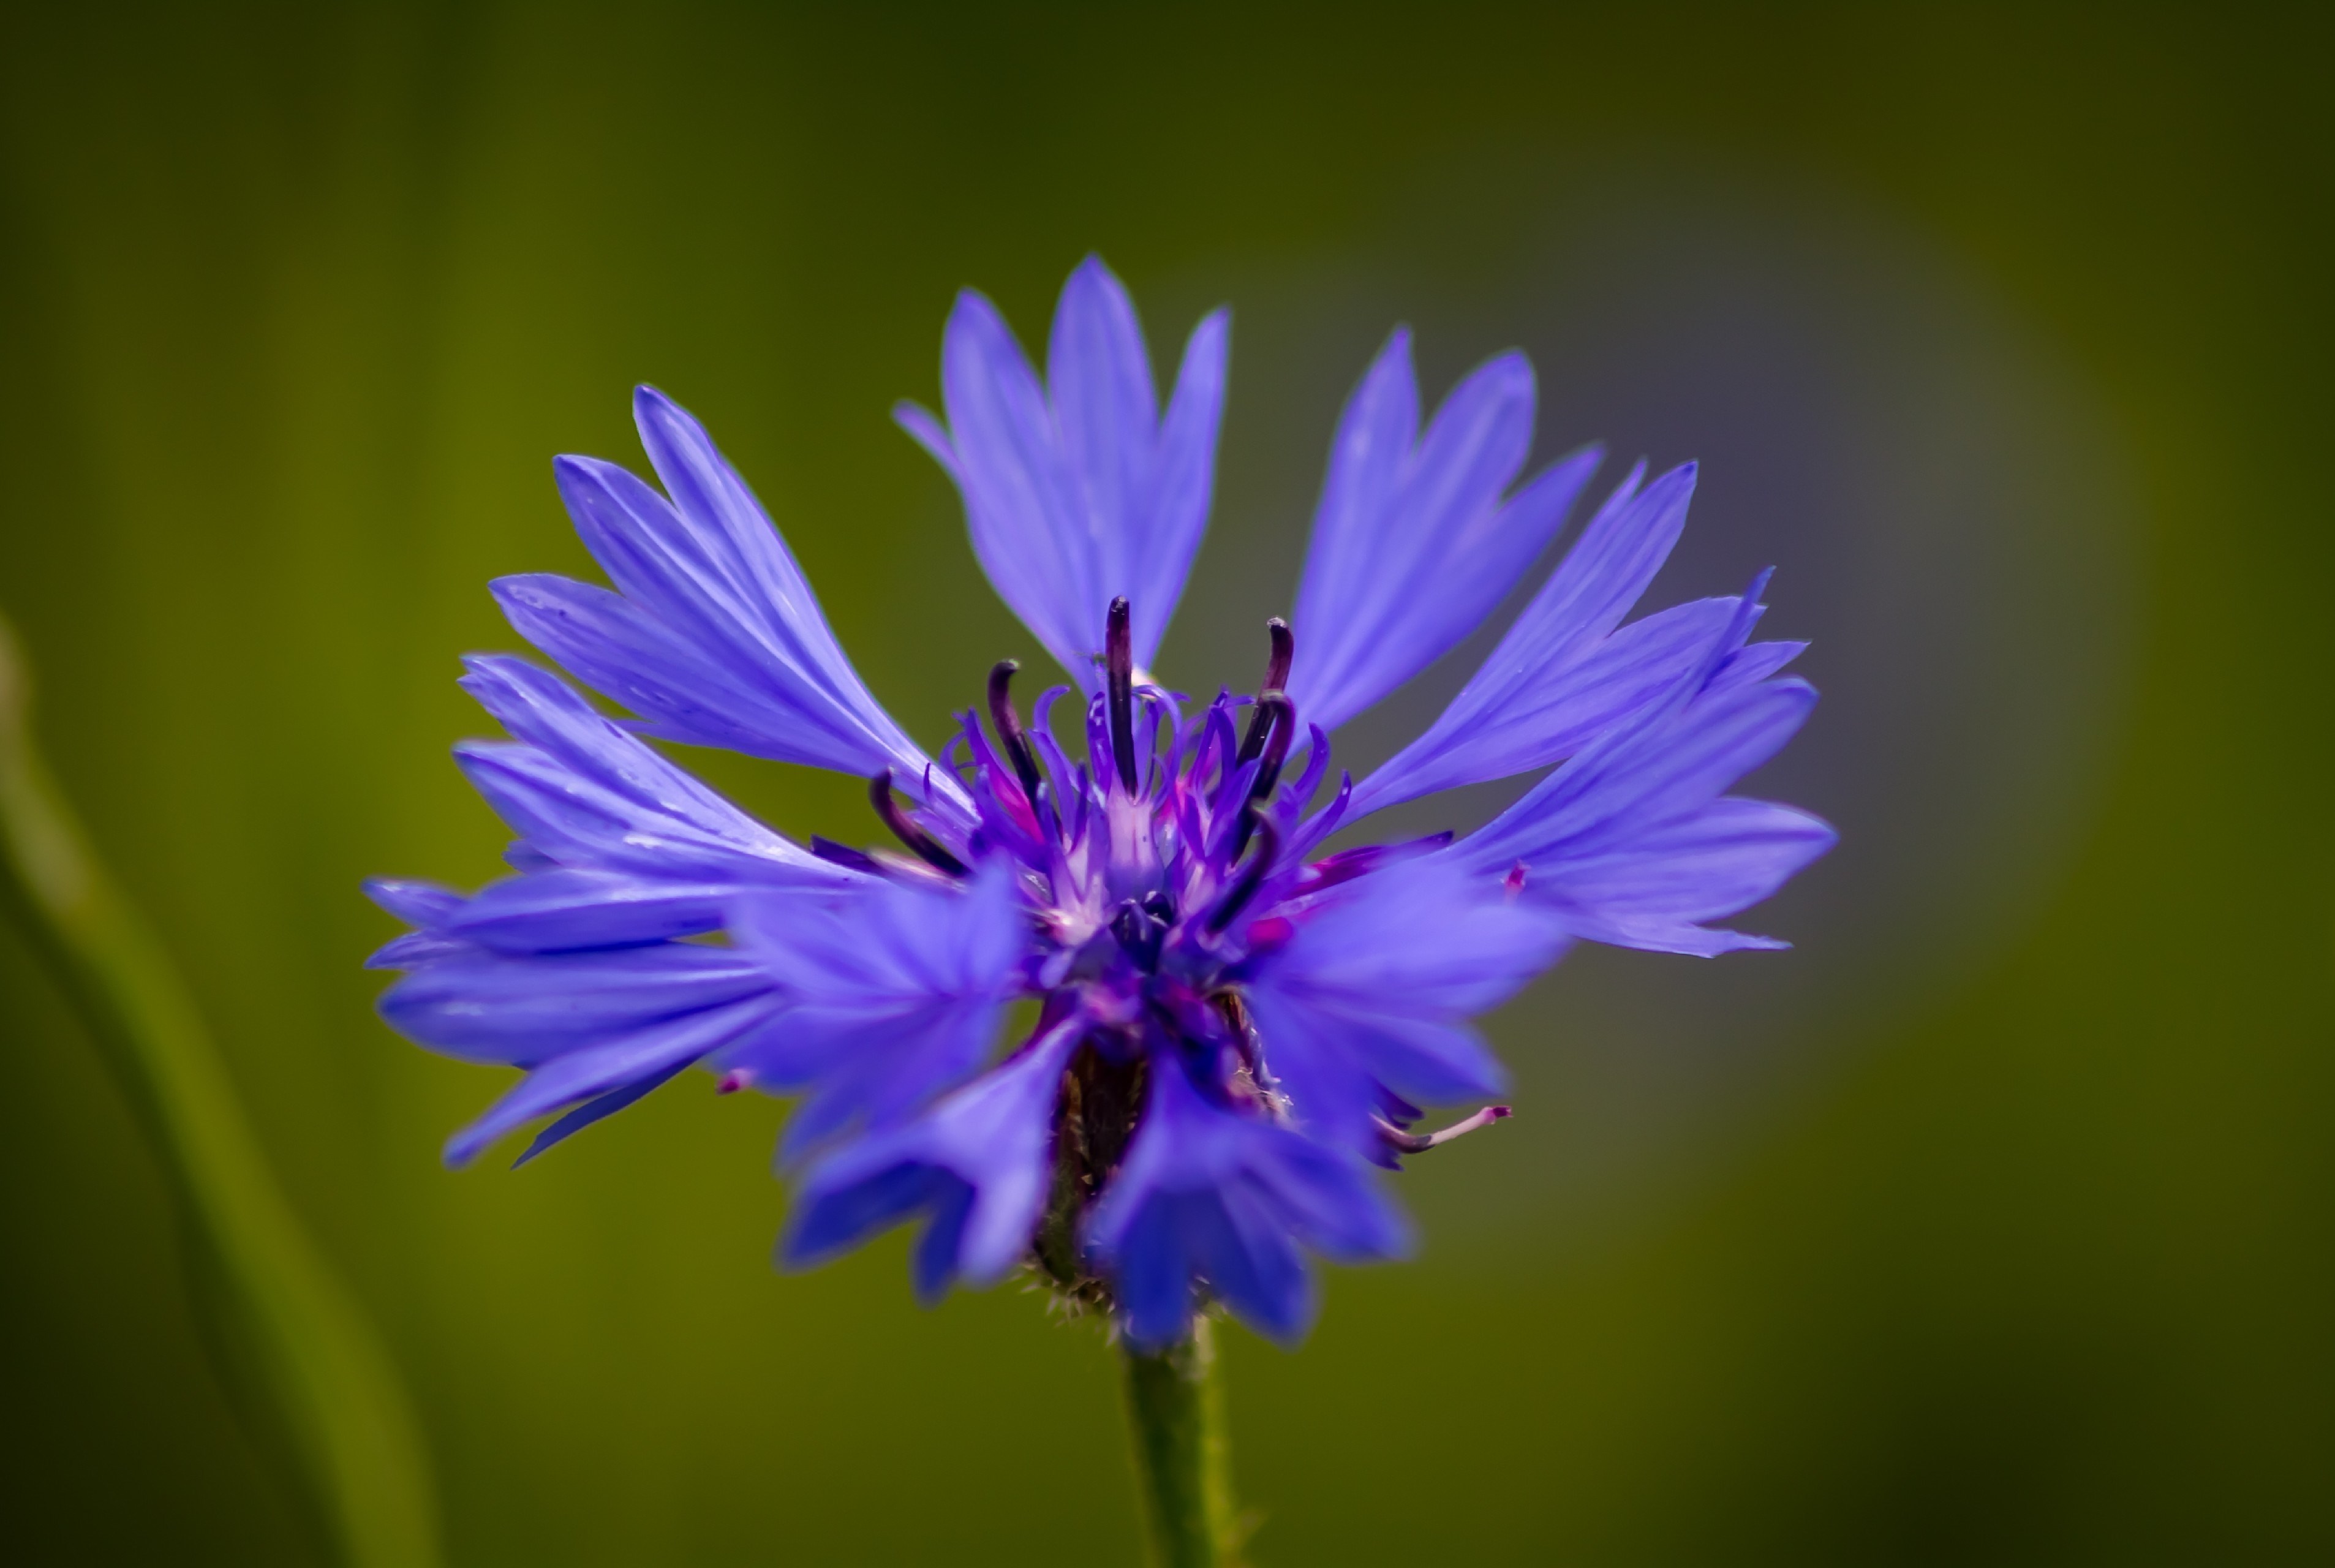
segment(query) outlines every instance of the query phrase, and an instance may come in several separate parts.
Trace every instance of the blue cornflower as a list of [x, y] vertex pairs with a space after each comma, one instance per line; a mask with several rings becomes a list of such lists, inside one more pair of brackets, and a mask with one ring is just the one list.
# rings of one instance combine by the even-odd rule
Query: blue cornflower
[[[663, 493], [612, 463], [560, 458], [558, 489], [614, 590], [542, 575], [501, 579], [494, 590], [522, 636], [637, 720], [608, 720], [558, 678], [513, 657], [473, 657], [464, 682], [512, 739], [459, 746], [459, 763], [517, 834], [510, 876], [469, 896], [422, 884], [373, 883], [374, 898], [414, 927], [372, 961], [407, 972], [380, 1004], [393, 1026], [440, 1052], [527, 1070], [518, 1085], [448, 1145], [453, 1163], [553, 1112], [522, 1160], [696, 1064], [737, 1087], [800, 1097], [780, 1147], [797, 1191], [782, 1257], [809, 1265], [902, 1221], [922, 1219], [913, 1273], [925, 1299], [1032, 1265], [1071, 1299], [1109, 1307], [1136, 1347], [1172, 1344], [1210, 1301], [1284, 1341], [1303, 1335], [1315, 1309], [1306, 1253], [1358, 1261], [1403, 1253], [1408, 1233], [1376, 1170], [1507, 1112], [1494, 1105], [1439, 1135], [1414, 1133], [1423, 1106], [1496, 1096], [1504, 1075], [1468, 1019], [1507, 999], [1577, 938], [1698, 955], [1778, 944], [1709, 924], [1762, 900], [1834, 842], [1827, 826], [1796, 808], [1724, 794], [1797, 731], [1817, 694], [1779, 672], [1802, 645], [1749, 641], [1763, 585], [1623, 622], [1679, 537], [1696, 479], [1691, 464], [1646, 483], [1642, 464], [1610, 494], [1476, 676], [1422, 737], [1362, 780], [1331, 776], [1331, 735], [1473, 631], [1550, 542], [1599, 460], [1584, 448], [1515, 487], [1533, 434], [1535, 382], [1522, 354], [1502, 354], [1470, 374], [1422, 427], [1407, 333], [1392, 335], [1342, 414], [1292, 623], [1273, 621], [1259, 692], [1194, 704], [1148, 673], [1206, 524], [1225, 383], [1228, 318], [1218, 311], [1193, 331], [1164, 415], [1135, 314], [1119, 281], [1090, 257], [1061, 294], [1042, 384], [990, 302], [962, 294], [945, 334], [942, 418], [905, 404], [896, 417], [954, 480], [988, 577], [1075, 682], [1041, 694], [1025, 723], [1003, 662], [938, 760], [921, 752], [853, 673], [781, 537], [693, 418], [653, 388], [636, 392], [635, 420]], [[742, 814], [646, 743], [655, 738], [857, 773], [897, 849], [792, 842]], [[1478, 833], [1321, 853], [1330, 834], [1397, 801], [1555, 766], [1533, 789]], [[1065, 697], [1085, 729], [1082, 761], [1059, 744], [1052, 721]], [[998, 1047], [1010, 1007], [1035, 1002], [1029, 1035]]]

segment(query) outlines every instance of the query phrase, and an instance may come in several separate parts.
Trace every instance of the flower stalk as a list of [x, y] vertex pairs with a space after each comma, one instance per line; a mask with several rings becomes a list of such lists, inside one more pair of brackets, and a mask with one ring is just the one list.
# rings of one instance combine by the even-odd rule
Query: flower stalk
[[1217, 1370], [1209, 1317], [1200, 1314], [1187, 1338], [1156, 1354], [1122, 1346], [1129, 1413], [1155, 1563], [1160, 1568], [1237, 1568], [1243, 1530], [1234, 1503], [1220, 1374]]
[[193, 1291], [220, 1374], [257, 1444], [289, 1464], [310, 1517], [330, 1540], [335, 1559], [357, 1568], [423, 1568], [438, 1560], [435, 1514], [424, 1451], [390, 1361], [361, 1313], [312, 1248], [259, 1154], [222, 1064], [179, 974], [132, 909], [111, 886], [32, 743], [29, 682], [8, 627], [0, 622], [0, 905], [17, 924], [96, 1044], [166, 1178], [188, 1253]]

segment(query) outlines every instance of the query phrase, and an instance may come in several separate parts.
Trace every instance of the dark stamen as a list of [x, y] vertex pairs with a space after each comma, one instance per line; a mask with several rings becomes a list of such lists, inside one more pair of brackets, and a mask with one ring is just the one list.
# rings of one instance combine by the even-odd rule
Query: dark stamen
[[880, 871], [879, 862], [859, 849], [813, 834], [809, 841], [810, 851], [819, 858], [858, 871], [874, 874]]
[[1269, 739], [1264, 747], [1261, 766], [1250, 791], [1251, 799], [1262, 800], [1270, 796], [1277, 782], [1293, 741], [1295, 724], [1294, 706], [1284, 693], [1276, 690], [1260, 693], [1257, 707], [1273, 721]]
[[1132, 721], [1132, 657], [1129, 600], [1123, 595], [1111, 600], [1107, 619], [1106, 661], [1108, 678], [1108, 719], [1114, 764], [1124, 792], [1132, 797], [1137, 789], [1137, 779]]
[[1263, 750], [1267, 724], [1272, 722], [1263, 705], [1262, 693], [1284, 691], [1293, 655], [1293, 637], [1285, 621], [1274, 616], [1267, 622], [1271, 649], [1264, 680], [1260, 688], [1260, 697], [1235, 762], [1242, 766], [1257, 757]]
[[1220, 934], [1254, 897], [1279, 854], [1280, 836], [1273, 823], [1252, 807], [1244, 809], [1245, 825], [1253, 828], [1260, 839], [1255, 851], [1242, 869], [1241, 875], [1206, 918], [1204, 927], [1211, 935]]
[[988, 679], [987, 694], [990, 717], [1025, 796], [1033, 805], [1042, 779], [1011, 695], [1010, 683], [1019, 666], [1017, 662], [1007, 658], [993, 666]]
[[1229, 852], [1235, 858], [1245, 847], [1253, 824], [1262, 819], [1256, 808], [1268, 799], [1276, 785], [1293, 740], [1295, 710], [1285, 695], [1278, 691], [1268, 691], [1259, 695], [1257, 703], [1259, 721], [1267, 725], [1269, 737], [1257, 772], [1249, 791], [1249, 808], [1235, 825]]
[[965, 875], [967, 866], [912, 820], [895, 799], [889, 770], [874, 775], [870, 781], [870, 800], [878, 817], [907, 849], [936, 869], [954, 876]]

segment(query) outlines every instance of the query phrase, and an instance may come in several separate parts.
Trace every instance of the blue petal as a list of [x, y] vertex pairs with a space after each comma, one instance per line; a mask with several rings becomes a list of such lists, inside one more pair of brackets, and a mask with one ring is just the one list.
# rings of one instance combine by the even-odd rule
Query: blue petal
[[931, 1203], [929, 1218], [912, 1256], [912, 1285], [921, 1306], [936, 1306], [955, 1279], [967, 1228], [976, 1199], [976, 1191], [970, 1184], [954, 1178], [936, 1190]]
[[1345, 1002], [1280, 994], [1255, 1000], [1251, 1010], [1281, 1089], [1290, 1097], [1292, 1116], [1309, 1134], [1364, 1156], [1375, 1155], [1379, 1145], [1374, 1115], [1383, 1105], [1382, 1089], [1414, 1103], [1449, 1104], [1500, 1093], [1507, 1080], [1479, 1033], [1463, 1021], [1400, 1015]]
[[855, 1247], [872, 1235], [920, 1214], [949, 1203], [954, 1189], [971, 1190], [969, 1184], [944, 1167], [913, 1159], [837, 1170], [834, 1177], [816, 1190], [808, 1186], [798, 1197], [793, 1221], [781, 1246], [781, 1262], [791, 1270], [812, 1267]]
[[626, 728], [602, 716], [557, 678], [515, 657], [475, 656], [462, 683], [522, 744], [469, 742], [456, 748], [457, 759], [476, 787], [535, 851], [569, 868], [623, 872], [654, 879], [719, 884], [842, 885], [860, 880], [856, 874], [820, 859], [747, 816], [643, 742]]
[[910, 401], [903, 400], [895, 404], [893, 413], [896, 422], [938, 462], [952, 482], [962, 487], [964, 481], [947, 430], [931, 411]]
[[1518, 353], [1501, 355], [1477, 370], [1448, 396], [1422, 437], [1418, 433], [1419, 399], [1407, 329], [1398, 329], [1349, 401], [1338, 428], [1293, 616], [1297, 653], [1288, 688], [1301, 715], [1330, 731], [1388, 694], [1475, 629], [1553, 537], [1600, 454], [1589, 448], [1557, 461], [1503, 504], [1502, 494], [1522, 467], [1531, 442], [1535, 394], [1531, 366]]
[[1454, 847], [1487, 869], [1503, 869], [1516, 860], [1536, 868], [1617, 849], [1650, 829], [1664, 827], [1705, 807], [1733, 781], [1772, 758], [1803, 724], [1817, 700], [1814, 689], [1798, 680], [1784, 679], [1712, 692], [1634, 739], [1634, 745], [1584, 751], [1478, 833]]
[[368, 878], [363, 885], [363, 891], [377, 905], [399, 919], [415, 926], [432, 927], [443, 924], [463, 903], [461, 894], [440, 885], [415, 880], [391, 878]]
[[757, 1021], [763, 1011], [758, 1001], [749, 1001], [673, 1017], [548, 1058], [479, 1118], [450, 1139], [443, 1155], [449, 1166], [466, 1165], [497, 1139], [537, 1118], [580, 1102], [598, 1103], [632, 1087], [654, 1088]]
[[528, 868], [469, 899], [424, 885], [381, 881], [367, 889], [390, 910], [425, 926], [375, 953], [373, 964], [412, 971], [380, 998], [382, 1015], [408, 1037], [451, 1055], [536, 1069], [512, 1093], [449, 1145], [449, 1160], [465, 1162], [496, 1137], [536, 1116], [585, 1101], [541, 1136], [525, 1158], [626, 1104], [767, 1017], [772, 982], [751, 959], [731, 950], [665, 939], [713, 930], [740, 888], [759, 886], [848, 887], [867, 879], [815, 857], [749, 818], [585, 702], [555, 677], [512, 658], [476, 658], [464, 682], [520, 741], [462, 746], [457, 756], [490, 801], [526, 837], [513, 861]]
[[1216, 457], [1226, 393], [1230, 329], [1229, 311], [1220, 308], [1203, 318], [1189, 336], [1162, 429], [1154, 505], [1148, 533], [1128, 544], [1124, 592], [1129, 599], [1137, 663], [1148, 669], [1177, 603], [1206, 528], [1212, 502]]
[[1056, 1029], [1014, 1058], [943, 1099], [916, 1120], [848, 1145], [810, 1169], [799, 1187], [780, 1257], [787, 1268], [812, 1267], [921, 1211], [931, 1214], [939, 1234], [928, 1233], [915, 1262], [919, 1292], [930, 1302], [958, 1278], [978, 1287], [1003, 1278], [1027, 1254], [1051, 1179], [1051, 1124], [1063, 1071], [1082, 1026]]
[[505, 953], [538, 953], [642, 944], [718, 930], [737, 883], [680, 883], [614, 873], [555, 869], [507, 878], [484, 888], [445, 921], [448, 933]]
[[399, 970], [418, 968], [452, 955], [473, 951], [473, 944], [429, 930], [412, 931], [389, 942], [368, 956], [363, 967], [373, 970]]
[[377, 1006], [386, 1021], [406, 1036], [443, 1053], [472, 1060], [528, 1066], [674, 1018], [769, 994], [770, 981], [751, 959], [725, 948], [678, 943], [589, 953], [518, 958], [474, 947], [415, 970], [385, 991]]
[[1192, 1258], [1183, 1241], [1182, 1204], [1173, 1197], [1160, 1197], [1127, 1210], [1113, 1235], [1113, 1285], [1126, 1336], [1138, 1347], [1165, 1347], [1182, 1339], [1198, 1305]]
[[1289, 944], [1257, 964], [1245, 990], [1270, 1070], [1291, 1098], [1294, 1118], [1318, 1137], [1363, 1153], [1375, 1147], [1372, 1117], [1385, 1090], [1423, 1103], [1447, 1103], [1498, 1092], [1506, 1077], [1467, 1019], [1502, 1002], [1559, 956], [1568, 940], [1565, 926], [1545, 909], [1512, 898], [1468, 864], [1439, 853], [1344, 884], [1300, 917]]
[[611, 1090], [564, 1114], [537, 1134], [514, 1164], [514, 1168], [528, 1164], [548, 1149], [592, 1124], [630, 1106], [683, 1070], [693, 1059], [684, 1058], [675, 1060], [663, 1070]]
[[1127, 1313], [1127, 1337], [1141, 1349], [1156, 1350], [1184, 1338], [1202, 1285], [1255, 1331], [1291, 1347], [1303, 1339], [1318, 1313], [1319, 1293], [1311, 1271], [1277, 1206], [1242, 1181], [1199, 1192], [1159, 1195], [1152, 1202], [1165, 1222], [1152, 1244], [1162, 1255], [1146, 1270], [1166, 1276], [1184, 1275], [1185, 1296], [1171, 1313], [1160, 1311], [1169, 1298], [1156, 1286], [1142, 1292], [1140, 1307]]
[[363, 967], [375, 970], [412, 969], [472, 950], [470, 942], [446, 934], [441, 927], [458, 914], [465, 901], [458, 892], [433, 883], [393, 878], [368, 878], [363, 885], [363, 891], [380, 908], [420, 928], [392, 940], [367, 957]]
[[506, 847], [502, 858], [510, 868], [521, 874], [558, 869], [558, 863], [522, 839], [514, 840]]
[[877, 883], [840, 899], [769, 892], [740, 899], [730, 918], [740, 953], [759, 964], [779, 993], [779, 1009], [769, 1024], [725, 1055], [722, 1064], [766, 1088], [809, 1091], [788, 1128], [781, 1152], [790, 1160], [857, 1120], [878, 1128], [897, 1122], [979, 1069], [994, 1040], [1032, 941], [1007, 864], [998, 859], [964, 890]]
[[1048, 344], [1049, 403], [1059, 450], [1084, 508], [1086, 530], [1095, 542], [1103, 578], [1095, 585], [1107, 594], [1125, 581], [1128, 547], [1147, 528], [1156, 478], [1158, 418], [1151, 367], [1131, 302], [1116, 278], [1091, 255], [1075, 269], [1061, 292]]
[[1696, 474], [1690, 463], [1638, 494], [1636, 470], [1616, 489], [1484, 664], [1432, 727], [1357, 788], [1348, 820], [1426, 793], [1532, 770], [1560, 760], [1670, 688], [1696, 664], [1738, 610], [1734, 597], [1681, 605], [1615, 631], [1671, 552], [1683, 527]]
[[1749, 644], [1735, 650], [1720, 662], [1710, 679], [1708, 690], [1716, 690], [1763, 682], [1796, 659], [1809, 644], [1802, 641], [1782, 641]]
[[[1129, 598], [1135, 663], [1149, 666], [1180, 594], [1206, 524], [1224, 392], [1229, 316], [1221, 309], [1201, 321], [1189, 340], [1165, 430], [1156, 409], [1151, 369], [1136, 314], [1123, 286], [1095, 256], [1078, 266], [1061, 293], [1049, 344], [1050, 403], [1061, 447], [1086, 507], [1098, 561], [1097, 590], [1104, 606], [1115, 595]], [[1100, 632], [1100, 609], [1088, 608]]]
[[548, 574], [525, 574], [496, 579], [491, 588], [511, 624], [523, 636], [587, 685], [635, 711], [657, 716], [660, 732], [750, 754], [770, 753], [773, 736], [783, 737], [780, 760], [856, 769], [864, 750], [854, 735], [807, 721], [770, 697], [751, 672], [690, 641], [625, 597], [602, 587]]
[[1446, 852], [1404, 862], [1334, 889], [1297, 917], [1296, 932], [1284, 947], [1259, 964], [1252, 983], [1260, 989], [1347, 999], [1424, 1016], [1458, 1016], [1496, 1007], [1560, 953], [1565, 939], [1545, 919], [1483, 885]]
[[1119, 595], [1129, 598], [1136, 663], [1148, 667], [1173, 613], [1206, 520], [1224, 392], [1228, 321], [1221, 310], [1202, 320], [1190, 337], [1165, 423], [1159, 418], [1144, 338], [1125, 289], [1097, 257], [1089, 256], [1065, 284], [1051, 334], [1048, 387], [1044, 389], [994, 305], [974, 290], [961, 293], [945, 334], [943, 376], [946, 431], [925, 411], [903, 403], [895, 417], [942, 464], [961, 490], [975, 554], [1000, 595], [1083, 688], [1094, 691], [1109, 602]]
[[587, 458], [562, 457], [554, 467], [559, 488], [580, 535], [619, 592], [615, 595], [542, 576], [502, 579], [495, 587], [515, 628], [597, 689], [650, 718], [657, 736], [866, 775], [888, 768], [921, 779], [928, 760], [879, 706], [846, 660], [797, 564], [754, 498], [692, 416], [651, 387], [635, 392], [636, 426], [670, 500], [619, 466]]
[[1210, 1289], [1249, 1325], [1286, 1343], [1303, 1336], [1316, 1304], [1300, 1246], [1347, 1263], [1400, 1255], [1409, 1246], [1408, 1230], [1357, 1160], [1284, 1126], [1207, 1104], [1176, 1058], [1155, 1060], [1147, 1109], [1127, 1158], [1090, 1216], [1086, 1239], [1089, 1253], [1115, 1278], [1128, 1338], [1140, 1349], [1158, 1350], [1184, 1337], [1201, 1287]]
[[1090, 657], [1102, 646], [1094, 547], [1071, 476], [1057, 446], [1042, 389], [1006, 324], [986, 298], [969, 289], [960, 295], [945, 332], [943, 392], [952, 452], [974, 552], [998, 594], [1074, 678], [1091, 684]]
[[1550, 884], [1545, 896], [1576, 935], [1613, 944], [1708, 956], [1744, 948], [1774, 948], [1788, 945], [1774, 939], [1704, 927], [1700, 923], [1733, 915], [1771, 896], [1789, 878], [1831, 848], [1838, 837], [1827, 823], [1795, 808], [1762, 801], [1724, 796], [1689, 817], [1646, 831], [1611, 853], [1570, 858], [1543, 879]]
[[1522, 865], [1526, 900], [1557, 911], [1578, 934], [1620, 944], [1708, 954], [1770, 942], [1700, 928], [1699, 923], [1748, 908], [1829, 847], [1835, 837], [1827, 825], [1790, 808], [1720, 798], [1725, 788], [1773, 756], [1804, 723], [1817, 697], [1800, 680], [1760, 678], [1797, 649], [1790, 645], [1742, 645], [1757, 604], [1747, 594], [1733, 622], [1668, 695], [1573, 758], [1491, 823], [1446, 853], [1480, 873], [1496, 875]]

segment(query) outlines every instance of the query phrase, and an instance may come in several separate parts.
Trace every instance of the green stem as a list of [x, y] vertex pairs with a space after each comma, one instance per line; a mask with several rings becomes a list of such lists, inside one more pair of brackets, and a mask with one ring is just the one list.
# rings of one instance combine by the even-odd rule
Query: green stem
[[1190, 1338], [1156, 1356], [1125, 1350], [1129, 1412], [1158, 1568], [1236, 1568], [1242, 1530], [1235, 1514], [1222, 1394], [1208, 1319], [1197, 1318]]
[[439, 1561], [427, 1459], [390, 1361], [360, 1312], [314, 1251], [263, 1161], [221, 1063], [179, 974], [127, 903], [112, 889], [39, 758], [30, 731], [30, 685], [5, 624], [0, 621], [0, 903], [20, 924], [105, 1058], [167, 1179], [189, 1245], [196, 1289], [227, 1383], [263, 1447], [287, 1453], [313, 1515], [330, 1534], [339, 1560], [360, 1568], [409, 1568]]

